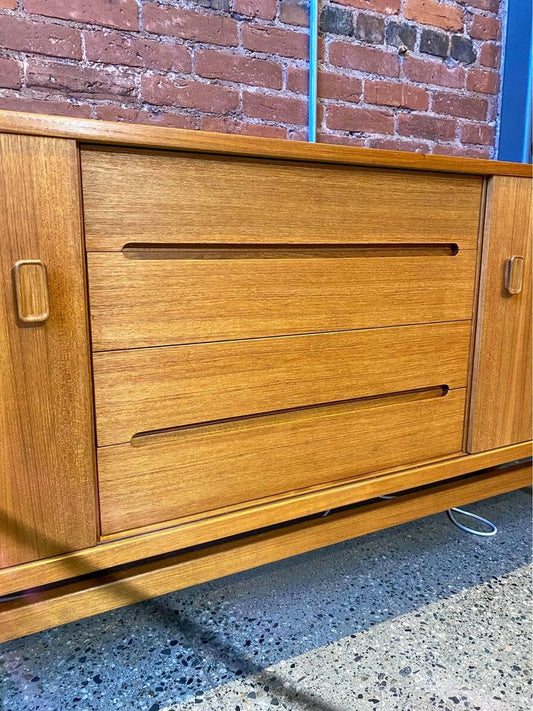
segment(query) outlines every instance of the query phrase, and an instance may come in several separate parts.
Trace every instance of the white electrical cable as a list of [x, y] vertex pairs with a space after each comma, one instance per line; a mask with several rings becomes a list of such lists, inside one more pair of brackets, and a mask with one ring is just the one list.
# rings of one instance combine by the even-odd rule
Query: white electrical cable
[[[457, 507], [453, 508], [449, 509], [446, 512], [451, 522], [460, 529], [470, 534], [485, 537], [490, 537], [496, 535], [498, 531], [497, 525], [485, 518], [473, 513]], [[490, 531], [482, 531], [474, 529], [459, 522], [454, 516], [455, 512], [473, 519], [489, 527]], [[384, 495], [377, 497], [380, 499], [385, 499], [387, 500], [397, 498], [393, 495]]]
[[[464, 510], [460, 508], [455, 507], [446, 511], [447, 514], [452, 523], [465, 532], [478, 536], [489, 537], [496, 535], [498, 531], [497, 526], [492, 522], [476, 514]], [[488, 526], [490, 530], [488, 531], [481, 531], [465, 525], [456, 520], [454, 513], [458, 513], [476, 520]]]

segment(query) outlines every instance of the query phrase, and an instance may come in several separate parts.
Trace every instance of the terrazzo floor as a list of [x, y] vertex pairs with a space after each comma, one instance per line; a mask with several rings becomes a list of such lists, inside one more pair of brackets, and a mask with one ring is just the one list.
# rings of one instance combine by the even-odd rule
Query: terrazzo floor
[[476, 538], [457, 529], [441, 514], [277, 563], [8, 643], [0, 646], [0, 697], [2, 711], [193, 711], [246, 711], [253, 709], [304, 711], [463, 711], [527, 711], [532, 707], [531, 496], [522, 490], [468, 506], [498, 524], [499, 532], [495, 538]]

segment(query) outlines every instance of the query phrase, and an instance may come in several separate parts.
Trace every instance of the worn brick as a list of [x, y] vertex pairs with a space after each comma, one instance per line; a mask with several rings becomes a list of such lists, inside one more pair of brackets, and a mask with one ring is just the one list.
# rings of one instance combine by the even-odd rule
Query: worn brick
[[282, 139], [287, 138], [287, 129], [281, 127], [258, 123], [240, 122], [238, 129], [238, 134], [269, 138], [275, 138]]
[[383, 18], [363, 13], [359, 13], [357, 16], [355, 31], [355, 36], [361, 41], [376, 44], [381, 44], [384, 42], [385, 32], [385, 23]]
[[333, 34], [351, 36], [354, 30], [353, 21], [353, 16], [352, 12], [336, 6], [327, 5], [322, 9], [320, 17], [320, 31], [325, 34]]
[[400, 65], [398, 56], [394, 53], [382, 49], [359, 46], [345, 42], [338, 41], [330, 43], [329, 52], [330, 64], [340, 67], [393, 77], [398, 77]]
[[501, 3], [505, 0], [457, 0], [458, 3], [468, 8], [475, 8], [481, 10], [488, 11], [494, 13], [498, 13]]
[[489, 106], [487, 120], [490, 123], [494, 122], [498, 119], [499, 113], [499, 106], [498, 97], [495, 97], [487, 95]]
[[465, 79], [465, 71], [463, 67], [457, 66], [451, 68], [439, 61], [424, 60], [416, 57], [405, 57], [403, 64], [403, 68], [406, 78], [415, 82], [452, 88], [459, 88], [463, 87]]
[[332, 104], [326, 107], [326, 124], [328, 128], [336, 130], [343, 130], [355, 132], [362, 132], [388, 134], [394, 134], [394, 116], [387, 111], [372, 108], [352, 107], [344, 106], [340, 104]]
[[195, 81], [179, 80], [174, 80], [161, 75], [143, 76], [141, 82], [142, 97], [145, 102], [156, 105], [165, 105], [182, 108], [196, 109], [212, 113], [229, 113], [237, 108], [239, 95], [237, 90], [228, 87]]
[[229, 117], [201, 116], [200, 129], [205, 131], [256, 136], [283, 139], [287, 137], [287, 133], [286, 128], [282, 127], [272, 126], [267, 124], [243, 122]]
[[0, 0], [0, 9], [15, 10], [17, 6], [17, 0]]
[[364, 87], [364, 99], [366, 103], [376, 104], [422, 111], [427, 110], [429, 103], [429, 96], [427, 91], [419, 87], [411, 86], [405, 83], [382, 81], [375, 81], [366, 79]]
[[79, 104], [72, 101], [64, 100], [50, 100], [44, 97], [40, 98], [34, 98], [4, 95], [0, 97], [0, 109], [24, 112], [49, 114], [53, 115], [70, 116], [80, 118], [89, 118], [91, 114], [91, 109], [89, 105], [85, 104]]
[[420, 48], [420, 52], [444, 58], [447, 57], [449, 51], [450, 41], [449, 35], [433, 30], [423, 29], [421, 35]]
[[429, 152], [429, 146], [427, 142], [404, 139], [398, 137], [390, 138], [385, 137], [383, 138], [375, 138], [369, 139], [367, 144], [369, 147], [388, 150], [398, 150], [423, 153]]
[[461, 126], [460, 136], [462, 143], [472, 144], [487, 145], [491, 146], [494, 144], [495, 134], [495, 130], [493, 126], [490, 126], [485, 123], [480, 124], [472, 123], [463, 123]]
[[250, 92], [244, 91], [242, 97], [242, 109], [244, 114], [251, 118], [256, 118], [268, 121], [292, 124], [305, 124], [307, 121], [307, 101], [291, 97], [275, 96], [258, 92]]
[[259, 18], [269, 20], [274, 20], [276, 13], [276, 0], [234, 0], [234, 12], [252, 18]]
[[[287, 69], [286, 80], [286, 88], [290, 91], [295, 93], [304, 94], [308, 92], [308, 70], [302, 67], [289, 66]], [[319, 72], [319, 78], [321, 73]]]
[[161, 6], [154, 3], [145, 3], [143, 10], [143, 19], [144, 27], [149, 33], [175, 36], [186, 39], [218, 45], [231, 46], [236, 46], [238, 43], [236, 22], [229, 17], [176, 8], [171, 6]]
[[439, 0], [406, 0], [404, 11], [405, 18], [411, 20], [424, 24], [439, 27], [445, 30], [449, 30], [458, 31], [463, 29], [464, 11], [455, 5], [446, 4]]
[[156, 40], [149, 40], [138, 37], [133, 37], [109, 30], [89, 31], [84, 33], [87, 60], [95, 62], [124, 65], [135, 67], [141, 67], [163, 71], [191, 72], [191, 59], [188, 49], [182, 45], [167, 43], [162, 43]]
[[379, 13], [390, 15], [398, 14], [401, 6], [401, 0], [336, 0], [337, 3], [342, 5], [349, 6], [360, 9], [368, 10]]
[[282, 89], [282, 74], [281, 65], [265, 59], [257, 59], [231, 53], [214, 50], [197, 50], [195, 55], [196, 61], [196, 70], [199, 75], [207, 78], [220, 79], [276, 89]]
[[63, 58], [81, 59], [82, 55], [81, 36], [78, 30], [62, 25], [30, 19], [24, 19], [11, 16], [3, 16], [0, 22], [0, 44], [1, 48], [31, 53], [40, 54]]
[[317, 136], [317, 142], [327, 144], [353, 146], [365, 146], [365, 139], [358, 136], [340, 134], [322, 131], [320, 131]]
[[491, 150], [486, 148], [478, 148], [451, 146], [437, 144], [432, 147], [432, 154], [443, 155], [457, 157], [484, 158], [482, 159], [491, 158]]
[[386, 31], [386, 40], [387, 44], [397, 47], [404, 46], [411, 50], [415, 47], [417, 35], [417, 28], [413, 25], [406, 23], [394, 21], [390, 20], [387, 24]]
[[8, 58], [0, 58], [0, 87], [16, 89], [21, 86], [21, 67], [16, 60]]
[[307, 0], [280, 0], [280, 6], [279, 15], [281, 22], [288, 24], [299, 26], [309, 26], [309, 4]]
[[319, 73], [318, 80], [318, 97], [326, 99], [333, 99], [353, 103], [359, 102], [362, 91], [362, 80], [356, 77], [349, 77], [331, 72], [324, 71]]
[[207, 9], [228, 12], [230, 11], [230, 0], [193, 0], [196, 4]]
[[306, 59], [308, 56], [308, 37], [306, 33], [272, 27], [263, 25], [249, 24], [243, 25], [243, 46], [249, 50], [288, 57], [296, 59]]
[[287, 139], [293, 141], [297, 141], [308, 142], [308, 132], [307, 128], [303, 128], [287, 127]]
[[451, 37], [450, 56], [457, 61], [467, 64], [470, 64], [474, 62], [476, 58], [476, 52], [472, 40], [467, 37], [459, 35], [454, 35]]
[[134, 75], [129, 72], [120, 72], [110, 68], [95, 68], [49, 61], [33, 61], [28, 64], [27, 77], [27, 86], [31, 88], [48, 89], [54, 94], [63, 94], [81, 98], [125, 100], [132, 99], [136, 93], [136, 87]]
[[484, 66], [494, 68], [499, 68], [501, 60], [501, 48], [497, 45], [486, 43], [484, 43], [481, 49], [479, 63]]
[[486, 94], [498, 94], [500, 85], [499, 73], [481, 69], [470, 69], [467, 76], [466, 88], [470, 91]]
[[176, 114], [165, 112], [151, 112], [146, 110], [129, 108], [125, 108], [118, 106], [105, 105], [97, 107], [97, 118], [104, 120], [162, 126], [193, 129], [196, 122], [193, 116], [185, 114]]
[[[331, 99], [353, 103], [357, 103], [360, 100], [362, 92], [362, 80], [359, 78], [323, 70], [319, 72], [317, 80], [317, 88], [319, 99]], [[307, 69], [290, 67], [287, 73], [287, 88], [295, 93], [308, 94], [308, 73]]]
[[501, 28], [501, 24], [499, 20], [495, 18], [476, 14], [473, 18], [469, 33], [472, 38], [483, 40], [496, 40], [500, 38]]
[[433, 140], [441, 140], [450, 141], [454, 139], [456, 131], [457, 123], [454, 119], [448, 119], [440, 117], [435, 117], [423, 114], [417, 114], [413, 113], [407, 114], [405, 113], [398, 116], [398, 131], [402, 135]]
[[136, 0], [77, 0], [73, 2], [62, 0], [23, 0], [23, 7], [27, 12], [46, 16], [129, 30], [138, 30], [138, 6]]
[[432, 99], [432, 108], [433, 112], [441, 114], [472, 119], [482, 120], [486, 119], [488, 107], [487, 101], [483, 98], [464, 96], [453, 92], [435, 92]]

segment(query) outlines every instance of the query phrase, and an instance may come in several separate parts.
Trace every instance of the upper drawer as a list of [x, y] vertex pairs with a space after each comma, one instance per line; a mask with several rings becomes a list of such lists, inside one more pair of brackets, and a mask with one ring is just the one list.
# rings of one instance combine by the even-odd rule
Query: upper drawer
[[[476, 250], [461, 250], [456, 255], [437, 249], [423, 253], [391, 249], [371, 256], [354, 246], [355, 255], [346, 256], [347, 248], [330, 247], [328, 256], [324, 256], [324, 248], [309, 247], [310, 256], [285, 258], [283, 254], [257, 258], [252, 254], [193, 258], [179, 255], [167, 259], [151, 254], [131, 259], [121, 253], [89, 253], [88, 258], [90, 305], [93, 347], [96, 351], [295, 334], [467, 319], [471, 319], [475, 269]], [[270, 249], [274, 254], [280, 247]]]
[[365, 168], [181, 153], [86, 148], [82, 152], [82, 180], [87, 248], [91, 251], [115, 251], [130, 243], [350, 243], [411, 243], [456, 242], [462, 248], [474, 248], [476, 243], [482, 182], [481, 177]]

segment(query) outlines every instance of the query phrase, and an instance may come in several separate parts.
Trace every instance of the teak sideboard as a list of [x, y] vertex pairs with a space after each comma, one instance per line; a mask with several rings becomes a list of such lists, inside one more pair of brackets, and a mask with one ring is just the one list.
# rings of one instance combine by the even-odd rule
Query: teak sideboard
[[517, 164], [302, 143], [6, 112], [0, 112], [0, 438], [0, 640], [7, 640], [527, 485], [531, 479], [531, 167]]

